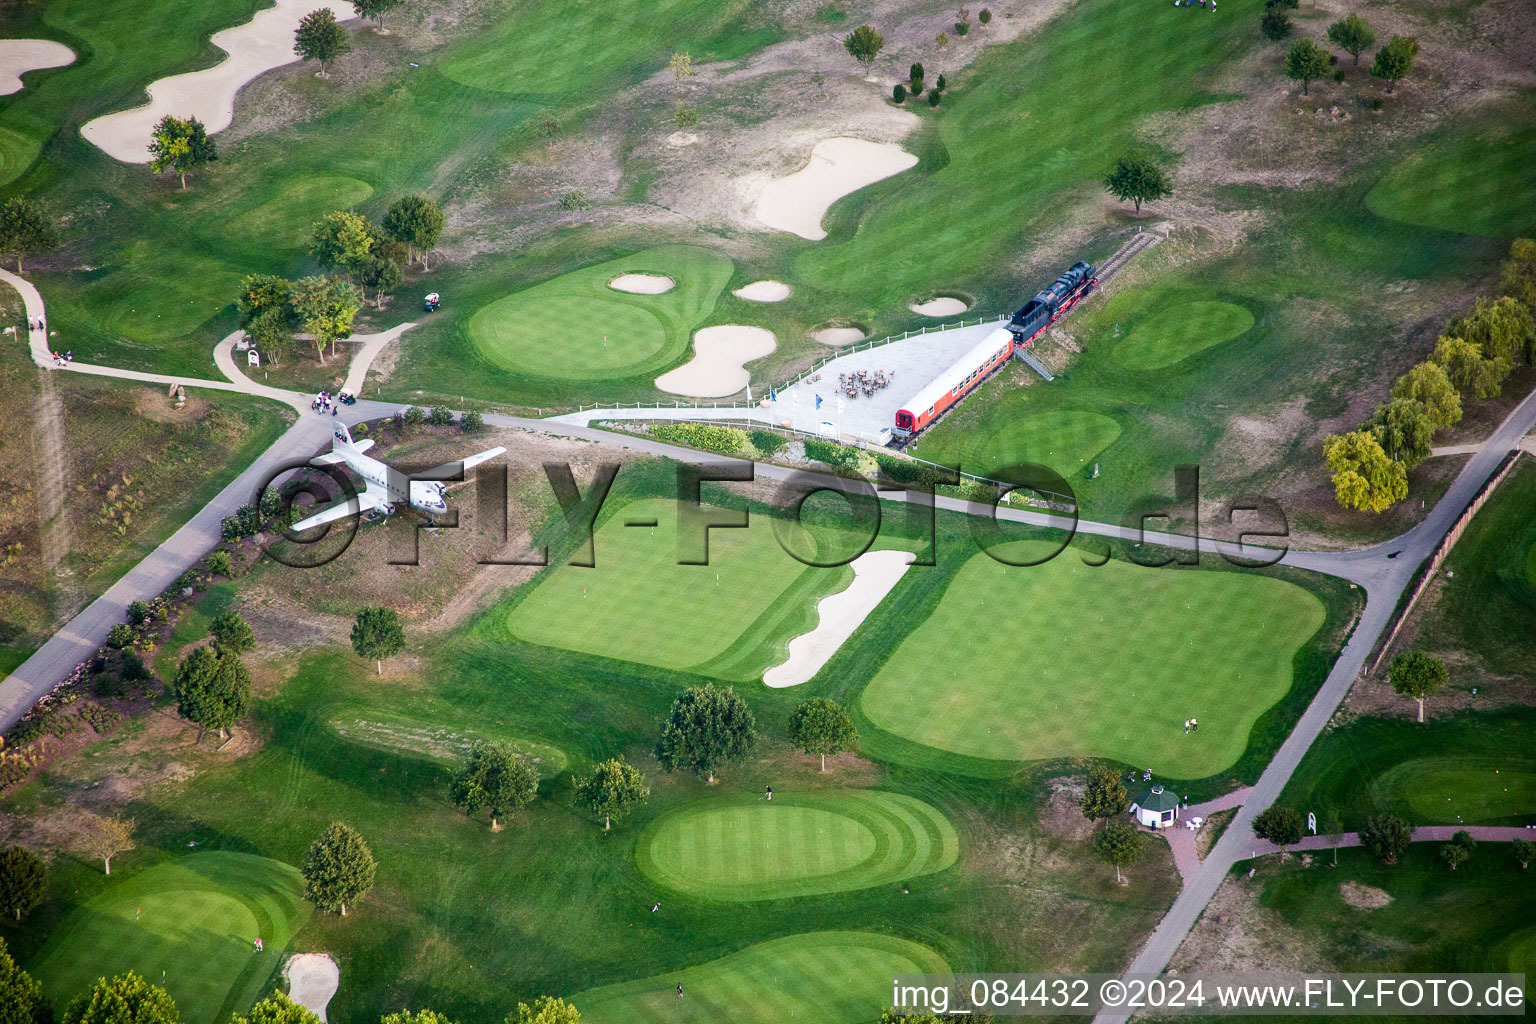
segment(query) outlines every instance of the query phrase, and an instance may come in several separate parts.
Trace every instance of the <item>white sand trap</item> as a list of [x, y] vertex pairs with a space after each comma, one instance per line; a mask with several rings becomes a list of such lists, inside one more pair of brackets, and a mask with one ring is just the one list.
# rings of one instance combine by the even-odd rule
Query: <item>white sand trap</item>
[[815, 146], [808, 164], [800, 170], [768, 184], [760, 195], [754, 212], [757, 219], [772, 228], [793, 233], [809, 240], [821, 240], [827, 236], [820, 223], [830, 205], [844, 196], [914, 166], [919, 159], [894, 144], [877, 143], [852, 138], [840, 137], [824, 140]]
[[53, 40], [27, 39], [0, 40], [0, 95], [10, 95], [23, 89], [22, 74], [30, 71], [71, 65], [76, 59], [74, 52], [68, 47]]
[[932, 317], [941, 317], [957, 315], [966, 312], [969, 307], [967, 303], [959, 299], [946, 296], [941, 296], [922, 303], [909, 304], [909, 309], [922, 315]]
[[770, 687], [781, 688], [801, 684], [811, 679], [873, 611], [908, 570], [914, 555], [906, 551], [881, 550], [868, 552], [850, 562], [856, 576], [845, 590], [822, 599], [818, 605], [819, 621], [815, 629], [792, 639], [788, 646], [788, 661], [765, 672], [763, 682]]
[[759, 327], [735, 325], [720, 325], [701, 329], [694, 334], [694, 359], [656, 379], [656, 386], [670, 393], [699, 398], [720, 398], [735, 394], [747, 386], [751, 376], [745, 368], [746, 363], [772, 353], [777, 346], [773, 332]]
[[356, 17], [350, 0], [276, 0], [276, 6], [260, 11], [249, 22], [214, 34], [211, 41], [230, 56], [212, 68], [159, 79], [146, 88], [152, 100], [147, 106], [102, 116], [82, 125], [81, 135], [118, 161], [143, 164], [149, 161], [148, 147], [154, 125], [167, 113], [182, 118], [196, 116], [211, 134], [224, 130], [232, 122], [235, 96], [245, 84], [268, 71], [299, 60], [293, 50], [295, 30], [301, 18], [315, 9], [329, 8], [340, 22]]
[[815, 341], [832, 346], [838, 346], [850, 344], [864, 339], [866, 335], [864, 331], [855, 327], [829, 327], [813, 332], [812, 337]]
[[782, 301], [788, 298], [792, 291], [789, 285], [771, 279], [754, 282], [734, 291], [734, 295], [745, 300], [768, 303]]
[[315, 1013], [323, 1021], [327, 1021], [326, 1010], [329, 1002], [339, 987], [339, 968], [329, 955], [317, 953], [308, 953], [292, 956], [283, 968], [283, 974], [289, 985], [289, 996], [293, 1001]]
[[671, 291], [675, 286], [675, 282], [669, 276], [641, 273], [627, 273], [618, 276], [609, 281], [609, 288], [629, 293], [653, 295]]

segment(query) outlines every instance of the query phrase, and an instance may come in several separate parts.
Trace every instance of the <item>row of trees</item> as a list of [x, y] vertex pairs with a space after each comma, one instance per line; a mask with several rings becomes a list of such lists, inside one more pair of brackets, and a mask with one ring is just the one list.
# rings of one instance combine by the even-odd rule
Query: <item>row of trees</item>
[[[1360, 844], [1388, 865], [1395, 865], [1412, 841], [1412, 829], [1402, 818], [1391, 814], [1378, 814], [1370, 816], [1359, 832]], [[1283, 848], [1298, 843], [1304, 834], [1303, 815], [1295, 809], [1276, 804], [1256, 816], [1252, 825], [1255, 835]], [[1454, 870], [1469, 860], [1477, 844], [1469, 832], [1460, 829], [1441, 847], [1440, 856], [1449, 869]], [[1510, 854], [1521, 869], [1525, 870], [1536, 856], [1536, 842], [1516, 838], [1509, 843]], [[1330, 830], [1337, 838], [1339, 825]], [[1337, 864], [1337, 844], [1333, 863]]]
[[240, 325], [265, 359], [277, 365], [294, 352], [297, 332], [309, 334], [321, 364], [334, 341], [351, 336], [355, 316], [364, 302], [357, 286], [339, 276], [315, 275], [291, 281], [276, 275], [248, 275], [242, 281], [236, 303]]
[[[1303, 95], [1307, 95], [1310, 82], [1332, 74], [1335, 57], [1311, 39], [1301, 39], [1293, 43], [1287, 55], [1285, 69], [1288, 77], [1303, 82]], [[1396, 82], [1408, 76], [1419, 51], [1416, 37], [1394, 36], [1375, 54], [1370, 73], [1386, 82], [1387, 92], [1392, 92]], [[1360, 54], [1374, 44], [1376, 36], [1366, 19], [1352, 13], [1329, 26], [1326, 33], [1327, 39], [1352, 56], [1353, 62], [1358, 67]], [[1274, 41], [1282, 40], [1291, 33], [1293, 27], [1286, 10], [1298, 8], [1299, 0], [1267, 0], [1260, 24], [1264, 35]]]
[[1536, 300], [1536, 241], [1521, 238], [1512, 245], [1509, 259], [1504, 263], [1499, 299], [1478, 298], [1470, 312], [1451, 321], [1426, 361], [1417, 364], [1393, 384], [1389, 401], [1378, 406], [1371, 419], [1353, 432], [1326, 437], [1322, 449], [1340, 506], [1381, 513], [1408, 495], [1407, 473], [1431, 454], [1434, 434], [1461, 421], [1463, 400], [1496, 397], [1519, 360], [1536, 363], [1536, 323], [1530, 303]]

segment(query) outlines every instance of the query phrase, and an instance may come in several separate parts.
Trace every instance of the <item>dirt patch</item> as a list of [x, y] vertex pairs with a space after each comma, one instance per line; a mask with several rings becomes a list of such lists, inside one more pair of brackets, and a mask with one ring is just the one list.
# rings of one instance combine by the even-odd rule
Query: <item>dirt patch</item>
[[1340, 885], [1340, 896], [1349, 905], [1358, 909], [1367, 910], [1381, 909], [1392, 902], [1393, 897], [1383, 889], [1352, 881], [1346, 881]]
[[1299, 971], [1333, 970], [1333, 964], [1320, 953], [1315, 937], [1287, 923], [1280, 914], [1261, 905], [1262, 881], [1236, 876], [1225, 879], [1200, 918], [1170, 962], [1170, 971], [1181, 973], [1202, 972], [1240, 972], [1262, 970]]
[[1236, 807], [1224, 810], [1216, 811], [1207, 816], [1205, 821], [1195, 836], [1195, 855], [1202, 860], [1208, 855], [1211, 849], [1237, 812]]
[[1049, 834], [1063, 839], [1082, 841], [1089, 839], [1093, 833], [1093, 825], [1082, 813], [1080, 802], [1085, 790], [1085, 780], [1075, 777], [1060, 777], [1049, 780], [1050, 794], [1038, 813], [1038, 825]]
[[183, 424], [195, 422], [202, 419], [212, 408], [211, 403], [203, 398], [189, 397], [181, 409], [176, 409], [172, 400], [164, 392], [151, 388], [136, 389], [132, 394], [133, 410], [137, 415], [156, 422]]

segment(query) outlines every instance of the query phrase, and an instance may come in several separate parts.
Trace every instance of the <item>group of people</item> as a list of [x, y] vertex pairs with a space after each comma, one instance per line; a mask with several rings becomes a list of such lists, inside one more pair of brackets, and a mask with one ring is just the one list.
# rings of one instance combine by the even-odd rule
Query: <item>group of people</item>
[[56, 367], [63, 367], [72, 362], [73, 358], [72, 349], [63, 354], [52, 352], [52, 357]]
[[28, 325], [29, 331], [46, 331], [44, 319], [40, 316], [36, 318], [29, 316], [28, 321]]
[[342, 391], [333, 399], [328, 391], [320, 391], [312, 402], [312, 408], [322, 414], [329, 411], [332, 416], [337, 416], [340, 405], [351, 404], [355, 399], [348, 392]]
[[860, 392], [867, 397], [873, 396], [875, 392], [886, 387], [894, 379], [895, 373], [882, 370], [870, 371], [861, 370], [850, 373], [839, 373], [839, 387], [847, 397], [856, 399]]
[[1192, 732], [1197, 732], [1199, 727], [1197, 719], [1193, 718], [1190, 718], [1184, 721], [1184, 730], [1186, 735]]
[[[1203, 8], [1207, 6], [1207, 0], [1174, 0], [1174, 6], [1178, 7], [1182, 6], [1187, 7], [1199, 6]], [[1217, 5], [1215, 0], [1209, 0], [1209, 8], [1213, 13]]]

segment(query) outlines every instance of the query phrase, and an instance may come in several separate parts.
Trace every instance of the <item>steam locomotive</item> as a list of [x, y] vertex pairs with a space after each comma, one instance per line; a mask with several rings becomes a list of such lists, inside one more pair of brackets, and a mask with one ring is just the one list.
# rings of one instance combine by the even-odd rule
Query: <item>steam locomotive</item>
[[1070, 268], [1049, 287], [1035, 296], [1015, 313], [1006, 326], [991, 332], [957, 361], [922, 388], [897, 410], [892, 432], [895, 439], [905, 441], [924, 429], [977, 387], [994, 371], [1002, 366], [1015, 351], [1026, 348], [1052, 323], [1059, 319], [1090, 293], [1098, 283], [1094, 265], [1080, 261]]

